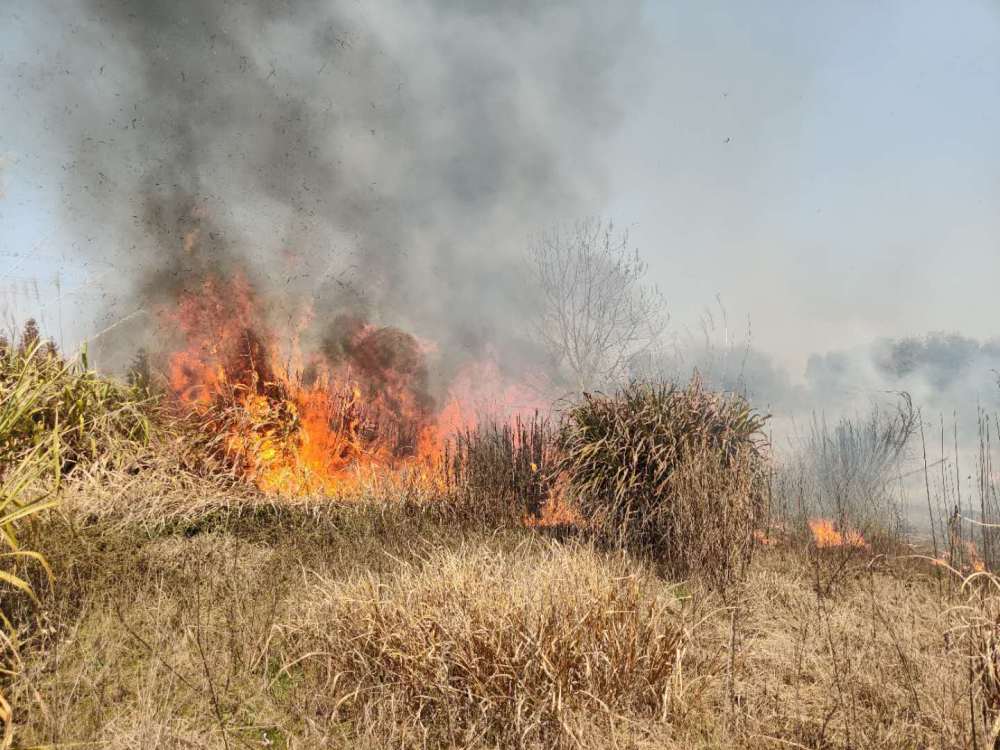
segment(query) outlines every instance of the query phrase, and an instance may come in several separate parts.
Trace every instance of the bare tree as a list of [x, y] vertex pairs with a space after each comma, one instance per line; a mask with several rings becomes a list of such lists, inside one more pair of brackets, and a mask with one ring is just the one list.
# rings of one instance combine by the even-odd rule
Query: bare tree
[[628, 232], [616, 233], [613, 223], [589, 219], [542, 235], [529, 250], [531, 265], [541, 298], [537, 327], [537, 335], [575, 387], [584, 390], [613, 385], [627, 376], [631, 363], [657, 343], [667, 323], [664, 298], [655, 286], [645, 283], [647, 265], [630, 246]]

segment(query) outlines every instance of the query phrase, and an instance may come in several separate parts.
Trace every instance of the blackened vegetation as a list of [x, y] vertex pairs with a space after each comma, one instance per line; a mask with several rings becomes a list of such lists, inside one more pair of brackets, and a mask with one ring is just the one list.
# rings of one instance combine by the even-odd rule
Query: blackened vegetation
[[436, 404], [429, 392], [429, 381], [425, 355], [416, 339], [398, 328], [374, 326], [358, 316], [342, 315], [337, 317], [329, 328], [322, 347], [322, 352], [332, 366], [347, 373], [361, 385], [363, 401], [373, 407], [376, 425], [382, 440], [392, 433], [393, 452], [397, 457], [412, 455], [417, 447], [421, 431], [430, 425]]

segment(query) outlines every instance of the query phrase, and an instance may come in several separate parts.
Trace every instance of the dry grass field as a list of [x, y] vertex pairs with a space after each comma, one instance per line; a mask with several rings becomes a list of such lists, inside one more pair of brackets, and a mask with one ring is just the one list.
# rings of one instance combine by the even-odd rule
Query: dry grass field
[[18, 711], [17, 746], [140, 748], [237, 747], [725, 747], [890, 748], [987, 746], [982, 714], [992, 717], [967, 628], [970, 598], [949, 575], [914, 558], [889, 559], [835, 550], [767, 548], [756, 556], [744, 582], [722, 594], [692, 579], [681, 582], [662, 577], [655, 564], [596, 546], [570, 531], [521, 528], [489, 529], [443, 517], [433, 508], [382, 501], [341, 505], [227, 507], [222, 497], [193, 514], [152, 524], [135, 506], [157, 503], [156, 495], [120, 494], [118, 506], [95, 511], [71, 492], [61, 510], [31, 528], [30, 542], [46, 549], [57, 583], [42, 599], [38, 624], [22, 647], [20, 668], [6, 690]]

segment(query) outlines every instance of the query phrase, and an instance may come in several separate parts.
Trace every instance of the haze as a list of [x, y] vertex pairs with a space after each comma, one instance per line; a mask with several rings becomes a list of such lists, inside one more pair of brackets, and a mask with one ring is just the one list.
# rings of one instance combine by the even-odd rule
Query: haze
[[[318, 167], [301, 155], [272, 155], [289, 172], [258, 201], [243, 171], [248, 157], [225, 152], [237, 123], [258, 111], [222, 112], [223, 131], [195, 111], [192, 151], [179, 148], [156, 118], [164, 113], [134, 15], [176, 7], [154, 3], [33, 3], [8, 0], [0, 11], [0, 223], [0, 286], [8, 318], [38, 317], [70, 347], [132, 312], [131, 276], [163, 252], [140, 218], [139, 186], [168, 169], [179, 193], [204, 190], [240, 252], [265, 259], [289, 243], [308, 255], [333, 248], [340, 273], [361, 273], [384, 318], [434, 333], [442, 341], [505, 336], [505, 321], [518, 319], [518, 256], [534, 233], [581, 216], [602, 215], [628, 228], [670, 305], [674, 331], [681, 335], [719, 295], [739, 336], [775, 364], [784, 384], [802, 384], [810, 355], [864, 350], [875, 340], [949, 331], [984, 342], [996, 335], [1000, 177], [1000, 10], [991, 2], [721, 2], [557, 3], [544, 10], [523, 3], [462, 7], [443, 1], [403, 4], [290, 3], [290, 18], [265, 17], [268, 33], [224, 27], [261, 55], [249, 62], [266, 93], [275, 74], [292, 81], [315, 137], [312, 80], [325, 63], [293, 45], [296, 27], [320, 16], [346, 20], [356, 35], [349, 67], [332, 86], [343, 114], [319, 140]], [[970, 402], [989, 379], [992, 353], [975, 367]], [[185, 110], [179, 79], [169, 79], [170, 117]], [[306, 209], [301, 199], [312, 178], [326, 192]], [[339, 171], [316, 171], [345, 159], [352, 184], [345, 188]], [[457, 309], [476, 324], [445, 332]], [[192, 172], [177, 164], [179, 153], [203, 159]], [[168, 50], [163, 64], [181, 64], [179, 50]], [[411, 98], [390, 102], [396, 84]], [[400, 220], [409, 210], [419, 217], [416, 227]], [[308, 270], [330, 266], [325, 255]]]

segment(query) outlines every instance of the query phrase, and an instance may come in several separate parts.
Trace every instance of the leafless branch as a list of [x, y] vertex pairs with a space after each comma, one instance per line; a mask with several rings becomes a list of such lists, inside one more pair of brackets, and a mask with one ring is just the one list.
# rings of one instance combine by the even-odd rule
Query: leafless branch
[[538, 337], [576, 388], [585, 390], [603, 387], [619, 382], [626, 376], [632, 362], [651, 348], [660, 339], [668, 320], [664, 298], [656, 287], [645, 283], [648, 266], [630, 246], [628, 232], [617, 232], [611, 222], [588, 220], [542, 235], [529, 250], [531, 268], [542, 300], [535, 330]]

